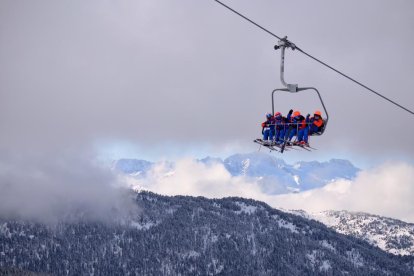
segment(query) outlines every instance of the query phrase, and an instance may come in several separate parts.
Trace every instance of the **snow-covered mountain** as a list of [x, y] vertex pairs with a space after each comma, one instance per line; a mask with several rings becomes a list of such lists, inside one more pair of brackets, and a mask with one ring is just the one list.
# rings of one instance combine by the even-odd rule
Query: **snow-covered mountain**
[[319, 221], [338, 232], [346, 235], [350, 235], [365, 240], [371, 244], [378, 247], [383, 250], [396, 255], [409, 255], [414, 256], [414, 224], [390, 218], [364, 213], [360, 212], [338, 211], [327, 211], [315, 213], [307, 213], [303, 211], [293, 211], [291, 212], [310, 219], [313, 219]]
[[[324, 185], [338, 179], [353, 179], [359, 171], [352, 163], [346, 160], [335, 159], [325, 162], [319, 162], [315, 161], [309, 162], [298, 162], [294, 164], [288, 164], [283, 160], [268, 154], [262, 153], [250, 153], [248, 154], [236, 154], [224, 159], [208, 157], [197, 161], [207, 165], [216, 164], [222, 164], [232, 176], [242, 176], [258, 182], [265, 193], [270, 194], [279, 194], [304, 191], [324, 186]], [[120, 159], [114, 163], [114, 168], [120, 172], [139, 177], [145, 177], [147, 172], [156, 164], [144, 160], [132, 159]], [[173, 171], [175, 165], [171, 162], [171, 170]]]
[[240, 198], [208, 199], [201, 197], [175, 196], [171, 197], [161, 196], [147, 192], [133, 194], [140, 211], [130, 215], [129, 219], [114, 223], [102, 223], [94, 221], [64, 222], [52, 226], [26, 221], [0, 219], [0, 271], [30, 271], [55, 275], [256, 275], [413, 275], [414, 258], [394, 256], [379, 249], [360, 239], [340, 234], [320, 223], [274, 209], [261, 202]]
[[356, 175], [359, 169], [354, 166], [347, 160], [333, 159], [327, 162], [319, 162], [315, 161], [309, 162], [299, 162], [292, 164], [288, 164], [283, 160], [267, 154], [261, 153], [251, 153], [249, 154], [238, 154], [230, 156], [223, 161], [226, 168], [233, 176], [244, 176], [257, 178], [262, 185], [265, 193], [272, 194], [278, 194], [292, 192], [298, 192], [321, 187], [332, 181], [339, 179], [353, 179]]
[[131, 159], [122, 159], [115, 161], [112, 168], [118, 171], [122, 171], [124, 173], [133, 175], [138, 176], [145, 176], [147, 172], [151, 169], [154, 164], [154, 163], [145, 160]]

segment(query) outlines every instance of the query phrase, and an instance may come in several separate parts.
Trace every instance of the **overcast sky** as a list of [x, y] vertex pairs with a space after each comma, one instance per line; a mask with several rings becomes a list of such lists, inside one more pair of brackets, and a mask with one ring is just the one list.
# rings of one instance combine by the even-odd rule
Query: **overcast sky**
[[[176, 157], [180, 155], [220, 155], [258, 149], [251, 141], [260, 135], [260, 124], [271, 107], [270, 92], [281, 85], [279, 79], [279, 52], [273, 50], [276, 39], [231, 13], [213, 1], [176, 0], [118, 1], [101, 0], [81, 1], [26, 1], [4, 0], [0, 2], [0, 150], [22, 154], [28, 152], [54, 152], [58, 149], [96, 149], [108, 153], [154, 159]], [[409, 0], [385, 1], [269, 1], [227, 0], [223, 1], [280, 36], [288, 35], [290, 40], [308, 52], [357, 79], [410, 109], [414, 110], [414, 57], [412, 49], [414, 40], [414, 2]], [[305, 86], [316, 86], [320, 91], [331, 116], [326, 134], [310, 141], [319, 150], [312, 153], [300, 152], [283, 157], [298, 160], [321, 159], [344, 157], [361, 164], [369, 164], [387, 160], [414, 161], [414, 116], [397, 108], [297, 52], [286, 51], [286, 81]], [[290, 108], [299, 109], [305, 114], [321, 108], [316, 96], [310, 93], [282, 95], [276, 103], [277, 109], [285, 114]]]

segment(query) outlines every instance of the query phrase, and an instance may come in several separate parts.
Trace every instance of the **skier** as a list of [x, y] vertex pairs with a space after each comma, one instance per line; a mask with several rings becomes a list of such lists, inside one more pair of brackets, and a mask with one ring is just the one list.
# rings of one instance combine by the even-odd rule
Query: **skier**
[[302, 116], [299, 111], [295, 111], [292, 116], [293, 116], [291, 125], [288, 139], [289, 143], [295, 134], [297, 136], [297, 140], [296, 144], [300, 144], [303, 140], [304, 138], [305, 130], [307, 129], [306, 125], [307, 126], [305, 117]]
[[272, 115], [273, 114], [267, 113], [266, 116], [266, 121], [261, 124], [262, 128], [263, 140], [265, 142], [272, 142], [274, 137], [275, 131], [275, 121]]
[[275, 138], [276, 144], [280, 144], [283, 143], [285, 133], [286, 129], [286, 118], [282, 116], [280, 112], [276, 112], [274, 115], [275, 127]]
[[[283, 142], [288, 141], [288, 138], [290, 133], [293, 129], [292, 118], [291, 118], [293, 111], [293, 109], [291, 109], [288, 113], [286, 117], [282, 117], [285, 118], [284, 137]], [[289, 144], [291, 143], [287, 142], [288, 145], [291, 145]]]
[[314, 115], [310, 120], [309, 134], [318, 133], [316, 132], [321, 132], [324, 126], [324, 120], [323, 120], [321, 115], [321, 111], [317, 110], [318, 111], [315, 111]]
[[305, 131], [304, 136], [304, 140], [303, 138], [304, 143], [302, 144], [309, 146], [308, 137], [308, 136], [313, 134], [316, 133], [321, 132], [324, 126], [324, 121], [319, 110], [318, 110], [314, 112], [314, 116], [310, 118], [310, 114], [308, 114], [306, 118], [306, 122], [308, 126]]

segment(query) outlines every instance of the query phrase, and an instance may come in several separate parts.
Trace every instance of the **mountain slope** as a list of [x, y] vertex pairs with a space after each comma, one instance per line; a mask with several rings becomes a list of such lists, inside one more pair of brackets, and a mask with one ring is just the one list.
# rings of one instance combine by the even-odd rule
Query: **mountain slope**
[[370, 214], [358, 212], [338, 211], [326, 211], [324, 212], [314, 213], [310, 214], [310, 217], [319, 221], [330, 227], [340, 233], [357, 237], [367, 241], [372, 244], [392, 254], [409, 255], [414, 256], [414, 224], [405, 222], [398, 220]]
[[137, 274], [142, 275], [204, 275], [208, 274], [239, 275], [302, 275], [306, 274], [355, 275], [413, 275], [412, 259], [399, 257], [388, 254], [359, 239], [339, 234], [320, 223], [274, 209], [261, 202], [239, 198], [211, 199], [179, 196], [167, 197], [144, 192], [136, 194], [136, 202], [142, 211], [121, 222], [109, 224], [94, 222], [62, 223], [52, 226], [20, 221], [0, 221], [0, 267], [12, 267], [37, 272], [44, 272], [60, 275], [74, 274], [117, 275]]

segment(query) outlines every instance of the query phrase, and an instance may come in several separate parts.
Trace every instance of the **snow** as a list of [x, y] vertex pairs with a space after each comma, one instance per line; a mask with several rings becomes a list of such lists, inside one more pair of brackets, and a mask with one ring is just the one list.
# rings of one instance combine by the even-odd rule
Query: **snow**
[[201, 254], [193, 250], [191, 250], [187, 252], [179, 255], [183, 256], [181, 257], [188, 258], [196, 258], [200, 256], [201, 256]]
[[219, 274], [224, 268], [224, 266], [222, 264], [218, 265], [219, 264], [219, 260], [218, 260], [214, 258], [212, 260], [212, 265], [214, 269], [214, 274]]
[[278, 223], [279, 227], [284, 228], [289, 230], [293, 233], [299, 233], [299, 232], [296, 227], [293, 223], [282, 220], [279, 220]]
[[242, 210], [234, 212], [238, 214], [244, 213], [249, 214], [254, 214], [256, 211], [258, 207], [257, 206], [247, 205], [243, 202], [236, 202], [236, 203], [240, 208]]
[[176, 209], [174, 208], [170, 208], [172, 207], [165, 209], [165, 212], [168, 214], [173, 215], [175, 213]]
[[331, 216], [327, 214], [331, 211], [326, 211], [328, 212], [324, 212], [310, 213], [309, 216], [315, 220], [320, 222], [326, 225], [331, 227], [332, 226], [338, 225], [340, 222], [340, 218], [336, 216]]
[[312, 219], [312, 218], [306, 211], [302, 210], [291, 210], [280, 208], [280, 210], [286, 213], [294, 214], [295, 215], [300, 216], [307, 219]]
[[245, 175], [243, 176], [247, 175], [248, 169], [250, 166], [250, 159], [246, 159], [242, 161], [242, 175]]
[[295, 187], [291, 187], [289, 186], [285, 188], [288, 188], [286, 189], [293, 193], [299, 193], [300, 191], [300, 189]]
[[299, 187], [300, 184], [300, 177], [298, 175], [294, 175], [293, 177], [295, 182]]
[[414, 225], [400, 221], [374, 215], [363, 213], [340, 211], [324, 211], [326, 212], [312, 213], [308, 216], [330, 227], [341, 234], [350, 235], [363, 239], [373, 245], [378, 247], [383, 250], [396, 255], [414, 255]]
[[220, 205], [215, 202], [213, 204], [214, 207], [218, 208], [222, 207]]
[[139, 230], [147, 230], [156, 225], [158, 224], [153, 222], [140, 223], [135, 221], [131, 221], [130, 224], [133, 228], [134, 227]]
[[4, 223], [0, 225], [0, 234], [4, 235], [5, 237], [10, 238], [12, 237], [12, 235], [9, 229], [8, 228], [7, 223]]
[[324, 260], [319, 268], [320, 271], [322, 272], [326, 272], [332, 268], [328, 260]]
[[336, 252], [336, 251], [335, 247], [330, 244], [327, 240], [322, 240], [320, 243], [322, 246], [330, 250], [331, 251]]
[[316, 261], [316, 257], [317, 251], [315, 250], [313, 250], [312, 253], [308, 253], [307, 252], [306, 257], [310, 262], [311, 264], [314, 268]]
[[142, 174], [142, 171], [139, 171], [132, 173], [129, 175], [137, 177], [138, 176]]
[[280, 228], [288, 229], [289, 230], [293, 233], [299, 233], [296, 226], [292, 223], [282, 219], [278, 216], [277, 215], [273, 215], [272, 218], [276, 219]]
[[166, 173], [165, 172], [164, 177], [170, 177], [174, 175], [175, 173], [175, 171], [170, 171]]
[[351, 251], [347, 251], [346, 253], [348, 257], [349, 260], [353, 263], [355, 267], [362, 267], [364, 265], [364, 261], [358, 250], [352, 249]]

